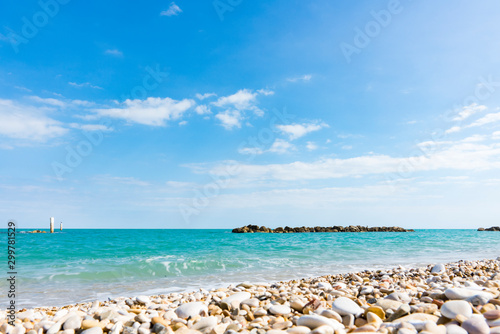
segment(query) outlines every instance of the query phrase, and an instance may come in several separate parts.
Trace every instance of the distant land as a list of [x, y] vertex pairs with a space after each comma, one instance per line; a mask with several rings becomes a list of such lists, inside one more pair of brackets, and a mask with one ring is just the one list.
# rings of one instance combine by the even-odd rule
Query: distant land
[[353, 226], [353, 225], [344, 227], [342, 226], [322, 227], [318, 226], [314, 227], [290, 227], [286, 226], [273, 229], [263, 226], [259, 227], [258, 225], [249, 225], [233, 229], [231, 233], [301, 233], [324, 232], [330, 232], [334, 233], [339, 232], [414, 232], [414, 229], [406, 229], [399, 227], [377, 227]]

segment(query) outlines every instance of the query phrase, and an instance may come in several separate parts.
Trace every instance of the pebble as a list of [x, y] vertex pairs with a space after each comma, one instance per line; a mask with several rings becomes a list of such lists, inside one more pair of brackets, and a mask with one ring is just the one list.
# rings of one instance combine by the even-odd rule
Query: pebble
[[352, 300], [346, 297], [338, 297], [332, 304], [332, 309], [336, 312], [341, 315], [346, 315], [350, 314], [355, 315], [359, 315], [363, 313], [364, 313], [362, 308]]
[[277, 315], [286, 315], [292, 312], [290, 307], [286, 305], [275, 304], [270, 307], [268, 311], [272, 314]]
[[185, 319], [189, 317], [192, 317], [204, 314], [208, 314], [208, 309], [206, 305], [204, 303], [200, 302], [191, 302], [189, 303], [185, 303], [178, 307], [175, 311], [176, 315], [180, 318]]
[[258, 307], [259, 305], [259, 300], [255, 298], [248, 298], [250, 299], [246, 299], [241, 302], [242, 305], [247, 305], [251, 307]]
[[486, 292], [475, 290], [464, 288], [450, 288], [445, 291], [445, 293], [446, 297], [451, 300], [464, 300], [468, 298], [480, 295], [489, 300], [493, 298], [494, 297], [490, 294]]
[[64, 330], [69, 329], [77, 330], [78, 328], [79, 330], [82, 325], [82, 321], [80, 317], [81, 316], [75, 315], [66, 319], [66, 320], [63, 325], [63, 328]]
[[62, 324], [60, 323], [55, 323], [54, 325], [49, 328], [46, 332], [46, 334], [55, 334], [59, 332], [61, 328]]
[[331, 319], [318, 315], [305, 315], [301, 317], [296, 322], [298, 326], [303, 326], [308, 327], [312, 330], [318, 327], [325, 325], [332, 327], [335, 330], [345, 328], [342, 324], [335, 320]]
[[136, 299], [137, 302], [141, 304], [146, 304], [150, 303], [150, 298], [146, 296], [137, 296]]
[[193, 330], [197, 330], [203, 333], [207, 333], [211, 331], [217, 324], [217, 318], [212, 316], [213, 317], [209, 317], [203, 318], [198, 321], [191, 327]]
[[446, 268], [445, 267], [443, 264], [437, 264], [432, 268], [431, 273], [444, 273]]
[[[308, 334], [380, 333], [385, 334], [446, 334], [500, 334], [500, 263], [493, 260], [462, 261], [445, 265], [441, 264], [413, 269], [397, 268], [389, 270], [366, 271], [353, 274], [341, 274], [269, 284], [241, 284], [210, 291], [202, 289], [196, 292], [126, 298], [67, 306], [60, 308], [40, 308], [24, 310], [18, 314], [15, 328], [0, 321], [0, 331], [5, 334], [47, 334], [171, 334]], [[0, 310], [0, 318], [5, 319], [7, 312]]]
[[467, 331], [458, 325], [454, 324], [452, 324], [446, 326], [446, 333], [449, 334], [468, 334]]
[[237, 292], [223, 299], [222, 298], [221, 304], [225, 304], [231, 308], [238, 308], [241, 302], [243, 301], [251, 298], [251, 294], [247, 292]]
[[469, 319], [462, 323], [462, 328], [466, 330], [469, 334], [489, 334], [490, 330], [489, 326], [488, 325], [484, 319], [474, 317], [470, 319]]
[[11, 329], [9, 333], [10, 334], [25, 334], [26, 332], [25, 326], [17, 325]]
[[483, 314], [484, 318], [488, 320], [493, 320], [500, 319], [500, 310], [496, 309], [488, 311], [484, 313]]
[[455, 319], [458, 314], [462, 315], [466, 317], [466, 318], [470, 318], [472, 315], [472, 309], [469, 303], [465, 301], [459, 300], [453, 300], [445, 302], [441, 308], [441, 314], [446, 317], [450, 319]]
[[295, 326], [297, 327], [289, 328], [287, 331], [287, 333], [292, 334], [306, 334], [311, 332], [311, 330], [309, 327], [303, 326]]
[[87, 329], [81, 332], [80, 334], [103, 334], [103, 330], [99, 327], [92, 327], [94, 328]]

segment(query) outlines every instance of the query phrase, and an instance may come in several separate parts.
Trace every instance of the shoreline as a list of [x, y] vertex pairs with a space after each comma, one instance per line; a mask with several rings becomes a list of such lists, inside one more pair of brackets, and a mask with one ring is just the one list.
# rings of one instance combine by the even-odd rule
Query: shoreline
[[[469, 322], [478, 322], [500, 328], [500, 258], [493, 260], [461, 261], [406, 269], [401, 267], [385, 270], [370, 270], [277, 282], [269, 284], [242, 283], [224, 288], [147, 296], [121, 297], [102, 302], [98, 301], [66, 305], [61, 307], [39, 307], [17, 312], [17, 325], [12, 327], [0, 322], [0, 331], [5, 334], [71, 334], [83, 332], [90, 334], [110, 333], [145, 334], [153, 333], [164, 334], [176, 331], [197, 331], [207, 334], [222, 334], [228, 330], [245, 333], [258, 333], [271, 330], [297, 334], [317, 330], [329, 334], [331, 330], [340, 333], [363, 330], [392, 333], [401, 326], [434, 326], [446, 329], [443, 324], [468, 326]], [[447, 318], [447, 306], [450, 299], [461, 300], [462, 317]], [[498, 312], [498, 319], [480, 321], [482, 311]], [[0, 311], [1, 319], [6, 319], [6, 311]], [[406, 321], [400, 321], [404, 316]]]

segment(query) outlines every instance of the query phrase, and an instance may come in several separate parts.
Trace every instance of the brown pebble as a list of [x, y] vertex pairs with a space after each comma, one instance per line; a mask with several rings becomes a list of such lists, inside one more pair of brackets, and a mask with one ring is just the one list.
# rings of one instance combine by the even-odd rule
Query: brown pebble
[[495, 320], [500, 318], [500, 310], [494, 309], [496, 310], [491, 310], [484, 313], [483, 314], [484, 318], [486, 318], [488, 320]]

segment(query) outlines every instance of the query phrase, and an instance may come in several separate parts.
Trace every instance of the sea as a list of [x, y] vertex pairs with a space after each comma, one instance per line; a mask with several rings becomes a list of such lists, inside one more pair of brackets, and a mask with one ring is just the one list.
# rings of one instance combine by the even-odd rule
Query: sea
[[[60, 306], [83, 302], [141, 295], [154, 295], [225, 287], [243, 282], [264, 283], [373, 269], [388, 269], [399, 266], [407, 268], [464, 260], [495, 259], [500, 256], [500, 232], [481, 232], [474, 230], [436, 229], [402, 233], [390, 232], [376, 232], [356, 233], [234, 234], [231, 230], [143, 229], [67, 229], [51, 234], [16, 233], [15, 275], [16, 309], [44, 306]], [[9, 300], [7, 296], [11, 284], [3, 278], [0, 282], [0, 308], [5, 309]], [[0, 244], [5, 246], [3, 260], [4, 276], [8, 278], [7, 255], [7, 232], [3, 229], [0, 233]]]

